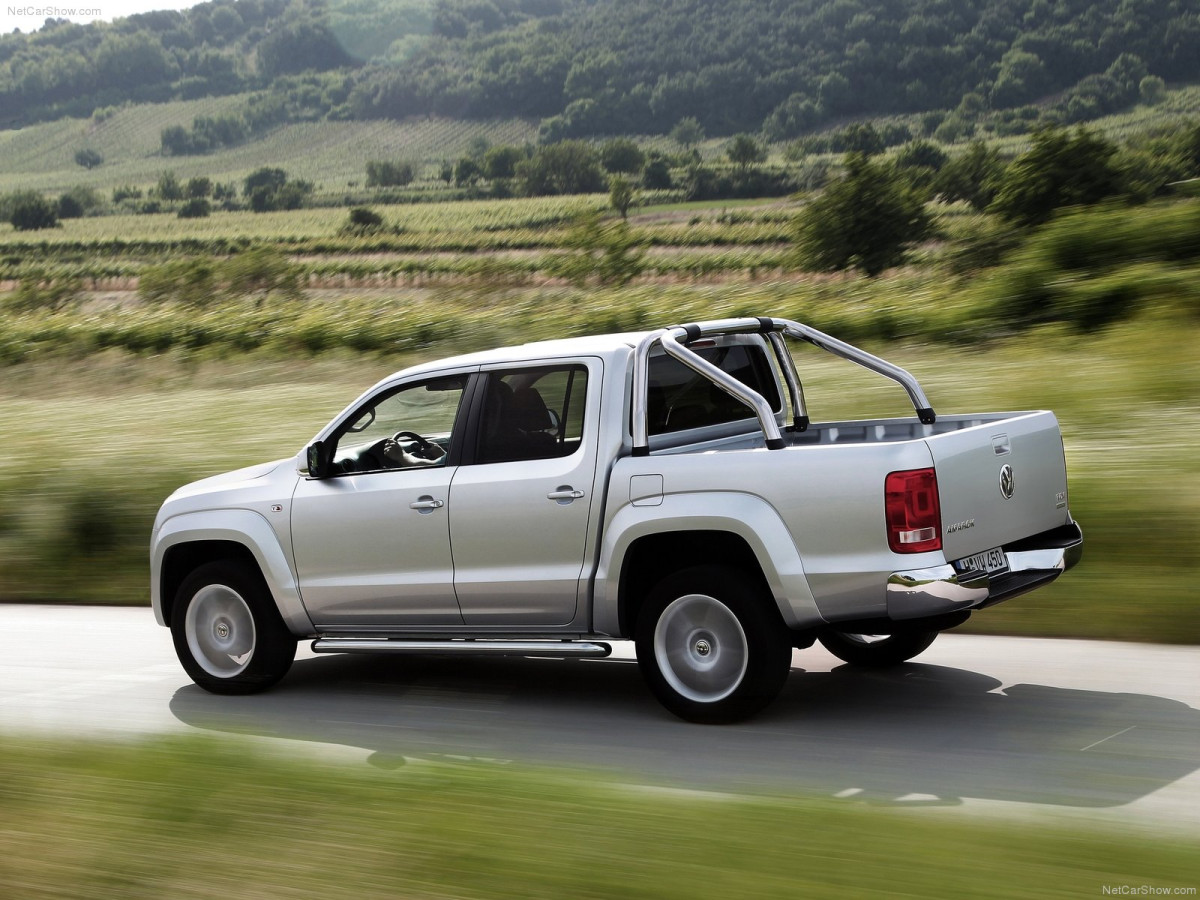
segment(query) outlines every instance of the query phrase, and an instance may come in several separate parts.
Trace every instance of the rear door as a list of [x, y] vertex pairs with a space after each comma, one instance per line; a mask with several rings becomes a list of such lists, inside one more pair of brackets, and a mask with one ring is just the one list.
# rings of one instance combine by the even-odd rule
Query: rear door
[[1024, 414], [927, 438], [937, 473], [945, 553], [948, 559], [960, 559], [1062, 525], [1068, 521], [1066, 468], [1057, 419], [1049, 411]]
[[450, 491], [450, 534], [454, 563], [456, 593], [464, 621], [470, 625], [560, 625], [572, 622], [585, 584], [582, 579], [585, 556], [599, 505], [595, 498], [602, 361], [591, 357], [579, 360], [496, 368], [486, 373], [475, 414], [474, 443], [455, 474]]

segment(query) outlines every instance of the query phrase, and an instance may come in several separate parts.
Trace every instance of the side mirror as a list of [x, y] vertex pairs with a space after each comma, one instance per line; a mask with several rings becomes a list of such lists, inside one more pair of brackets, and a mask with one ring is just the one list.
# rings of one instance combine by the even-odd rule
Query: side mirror
[[330, 476], [330, 462], [328, 449], [324, 441], [317, 441], [307, 447], [307, 464], [310, 477], [321, 479]]

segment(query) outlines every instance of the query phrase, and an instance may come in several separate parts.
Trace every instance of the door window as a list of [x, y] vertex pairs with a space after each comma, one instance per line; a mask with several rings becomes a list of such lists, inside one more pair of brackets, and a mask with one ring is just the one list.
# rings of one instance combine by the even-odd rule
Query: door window
[[489, 463], [571, 456], [582, 442], [588, 370], [582, 364], [495, 372], [489, 374], [486, 386], [475, 458], [475, 463]]
[[467, 375], [454, 375], [407, 385], [377, 398], [356, 413], [334, 436], [335, 446], [332, 452], [333, 466], [336, 473], [355, 473], [445, 465], [467, 380]]

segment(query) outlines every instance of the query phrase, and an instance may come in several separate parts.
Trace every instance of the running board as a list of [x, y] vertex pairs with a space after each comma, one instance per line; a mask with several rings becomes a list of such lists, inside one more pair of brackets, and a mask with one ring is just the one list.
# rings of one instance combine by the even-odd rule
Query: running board
[[321, 638], [313, 641], [311, 648], [316, 653], [383, 653], [438, 654], [477, 653], [488, 655], [511, 656], [578, 657], [601, 658], [611, 655], [611, 645], [598, 642], [537, 640], [531, 641], [462, 639], [424, 640], [353, 638]]

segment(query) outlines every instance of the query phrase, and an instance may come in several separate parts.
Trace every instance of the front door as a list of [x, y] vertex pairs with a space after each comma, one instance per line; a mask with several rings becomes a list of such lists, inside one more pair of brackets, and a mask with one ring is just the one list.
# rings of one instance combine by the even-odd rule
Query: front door
[[448, 464], [467, 378], [466, 374], [424, 380], [382, 392], [356, 411], [329, 438], [334, 471], [329, 477], [300, 479], [292, 502], [292, 539], [301, 596], [314, 624], [325, 629], [336, 627], [374, 629], [406, 625], [462, 625], [454, 590], [448, 511], [449, 488], [457, 467]]

